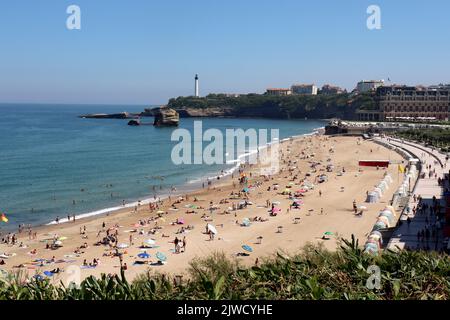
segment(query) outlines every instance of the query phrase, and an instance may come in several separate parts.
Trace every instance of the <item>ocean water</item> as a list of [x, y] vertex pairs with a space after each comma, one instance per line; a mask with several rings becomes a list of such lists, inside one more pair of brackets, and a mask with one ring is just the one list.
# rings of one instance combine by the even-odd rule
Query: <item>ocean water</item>
[[[207, 177], [217, 176], [223, 170], [231, 170], [237, 164], [215, 165], [175, 165], [171, 160], [172, 149], [179, 141], [171, 141], [172, 128], [157, 128], [150, 126], [131, 127], [126, 124], [128, 120], [106, 119], [80, 119], [78, 115], [92, 113], [141, 112], [145, 106], [69, 105], [46, 105], [0, 104], [0, 212], [5, 212], [10, 221], [6, 224], [0, 222], [0, 229], [5, 230], [15, 228], [21, 223], [40, 225], [49, 223], [57, 217], [66, 218], [68, 214], [85, 215], [101, 213], [122, 205], [124, 199], [129, 206], [136, 201], [170, 194], [173, 185], [180, 193], [200, 187]], [[310, 133], [315, 129], [324, 126], [325, 121], [307, 120], [235, 119], [208, 118], [204, 119], [182, 118], [179, 126], [193, 133], [194, 121], [201, 120], [203, 129], [215, 128], [223, 131], [234, 128], [279, 129], [279, 139]], [[153, 118], [142, 118], [146, 122], [152, 122]]]

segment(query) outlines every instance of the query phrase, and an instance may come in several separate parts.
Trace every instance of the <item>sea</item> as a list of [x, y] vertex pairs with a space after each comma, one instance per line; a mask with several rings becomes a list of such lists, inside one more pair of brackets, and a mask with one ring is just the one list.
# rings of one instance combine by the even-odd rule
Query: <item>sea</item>
[[[147, 106], [125, 105], [68, 105], [46, 104], [0, 104], [0, 212], [5, 214], [9, 221], [5, 223], [0, 221], [0, 232], [15, 230], [19, 224], [30, 224], [36, 226], [54, 223], [57, 216], [63, 223], [69, 214], [80, 218], [103, 214], [122, 208], [124, 201], [126, 206], [134, 206], [138, 200], [143, 204], [158, 197], [163, 198], [169, 195], [180, 194], [200, 188], [209, 179], [228, 175], [237, 169], [244, 155], [254, 151], [247, 148], [236, 151], [235, 160], [220, 164], [175, 164], [172, 160], [171, 153], [180, 140], [172, 141], [173, 127], [155, 127], [151, 125], [129, 126], [126, 119], [82, 119], [79, 115], [93, 113], [141, 112]], [[316, 120], [241, 119], [231, 118], [181, 118], [179, 128], [192, 134], [192, 143], [194, 143], [194, 121], [201, 121], [203, 132], [209, 129], [219, 129], [225, 138], [227, 129], [268, 129], [278, 129], [280, 140], [295, 136], [311, 134], [325, 125], [325, 121]], [[142, 122], [151, 124], [154, 118], [141, 118]], [[204, 142], [205, 147], [210, 142]]]

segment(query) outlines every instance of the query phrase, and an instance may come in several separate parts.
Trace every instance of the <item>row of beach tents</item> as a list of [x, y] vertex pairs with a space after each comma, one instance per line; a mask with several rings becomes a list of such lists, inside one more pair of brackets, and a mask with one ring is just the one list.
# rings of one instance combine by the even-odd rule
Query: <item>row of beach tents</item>
[[391, 206], [386, 206], [379, 214], [370, 234], [369, 235], [364, 247], [364, 251], [372, 254], [377, 255], [382, 247], [383, 242], [382, 235], [380, 230], [392, 227], [395, 225], [396, 221], [397, 214], [395, 209]]
[[366, 202], [369, 203], [377, 203], [383, 195], [384, 192], [389, 189], [389, 184], [393, 183], [392, 177], [388, 174], [386, 174], [383, 179], [378, 184], [374, 189], [374, 190], [368, 193], [367, 196]]

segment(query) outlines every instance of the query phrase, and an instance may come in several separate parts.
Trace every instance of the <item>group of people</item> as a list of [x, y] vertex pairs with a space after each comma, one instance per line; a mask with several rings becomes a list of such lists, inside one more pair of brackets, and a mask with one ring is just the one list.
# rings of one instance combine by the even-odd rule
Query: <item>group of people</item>
[[177, 253], [185, 252], [186, 248], [186, 237], [184, 236], [182, 240], [177, 238], [176, 236], [173, 242], [175, 247], [175, 253], [179, 254]]

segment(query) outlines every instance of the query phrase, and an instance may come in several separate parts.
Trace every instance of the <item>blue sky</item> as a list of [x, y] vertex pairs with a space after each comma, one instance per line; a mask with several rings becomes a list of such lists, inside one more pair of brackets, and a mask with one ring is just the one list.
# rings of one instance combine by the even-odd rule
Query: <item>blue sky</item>
[[[172, 97], [193, 94], [193, 80], [195, 73], [199, 74], [201, 95], [213, 92], [244, 93], [249, 92], [262, 92], [268, 87], [286, 87], [295, 82], [323, 84], [330, 83], [353, 89], [357, 81], [363, 79], [390, 79], [395, 83], [418, 84], [450, 83], [450, 18], [450, 2], [446, 0], [419, 1], [415, 0], [270, 0], [166, 0], [162, 1], [148, 0], [113, 1], [109, 0], [66, 0], [14, 1], [0, 0], [0, 102], [162, 104]], [[382, 30], [371, 30], [366, 27], [367, 7], [373, 3], [381, 7]], [[67, 8], [71, 3], [81, 7], [81, 30], [66, 30]]]

